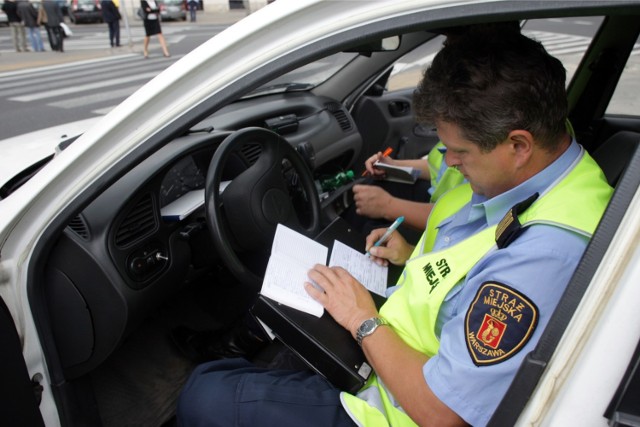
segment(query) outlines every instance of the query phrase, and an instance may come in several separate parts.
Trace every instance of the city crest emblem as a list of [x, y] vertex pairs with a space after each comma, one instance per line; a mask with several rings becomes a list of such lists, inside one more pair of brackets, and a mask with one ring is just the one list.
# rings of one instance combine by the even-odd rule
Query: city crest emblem
[[474, 300], [467, 311], [465, 322], [465, 334], [467, 347], [473, 361], [478, 366], [488, 365], [501, 362], [513, 356], [527, 343], [535, 329], [538, 319], [538, 309], [528, 298], [519, 292], [503, 284], [495, 282], [484, 282], [480, 288]]

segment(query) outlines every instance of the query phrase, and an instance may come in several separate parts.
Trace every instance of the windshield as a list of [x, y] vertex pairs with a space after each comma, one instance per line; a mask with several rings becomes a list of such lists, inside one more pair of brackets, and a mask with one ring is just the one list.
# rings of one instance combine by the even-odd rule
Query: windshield
[[340, 52], [321, 59], [298, 68], [274, 79], [251, 92], [246, 97], [251, 97], [283, 92], [305, 90], [309, 90], [317, 86], [327, 80], [335, 74], [358, 55], [357, 53], [348, 53]]

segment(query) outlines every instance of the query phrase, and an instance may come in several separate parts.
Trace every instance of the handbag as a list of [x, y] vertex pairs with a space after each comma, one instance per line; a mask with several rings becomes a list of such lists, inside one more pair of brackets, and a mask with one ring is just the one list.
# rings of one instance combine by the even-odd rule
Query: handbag
[[145, 19], [145, 14], [143, 10], [141, 9], [143, 8], [138, 8], [136, 13], [138, 14], [136, 15], [142, 19]]
[[73, 34], [71, 30], [66, 23], [61, 22], [59, 25], [63, 30], [65, 37], [68, 37], [72, 35]]

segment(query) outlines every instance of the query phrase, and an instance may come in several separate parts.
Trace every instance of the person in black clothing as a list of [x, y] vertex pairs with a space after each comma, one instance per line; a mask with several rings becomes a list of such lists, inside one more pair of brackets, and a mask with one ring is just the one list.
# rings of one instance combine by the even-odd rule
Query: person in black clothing
[[44, 24], [47, 31], [50, 46], [53, 51], [63, 52], [64, 31], [60, 25], [64, 20], [61, 9], [57, 1], [50, 0], [44, 0], [38, 12], [38, 24]]
[[6, 0], [6, 2], [2, 4], [2, 9], [7, 16], [8, 22], [11, 29], [12, 37], [15, 49], [18, 52], [27, 52], [26, 37], [24, 26], [20, 17], [17, 12], [17, 5], [15, 0]]
[[143, 20], [145, 31], [145, 36], [143, 42], [143, 49], [144, 59], [148, 58], [148, 47], [151, 35], [157, 35], [165, 58], [170, 56], [166, 43], [166, 42], [161, 30], [160, 17], [160, 11], [159, 7], [154, 0], [141, 0], [141, 8], [144, 14]]
[[111, 47], [120, 47], [120, 28], [119, 23], [121, 16], [117, 6], [113, 2], [112, 0], [102, 0], [101, 4], [103, 20], [108, 25], [109, 33], [109, 38]]

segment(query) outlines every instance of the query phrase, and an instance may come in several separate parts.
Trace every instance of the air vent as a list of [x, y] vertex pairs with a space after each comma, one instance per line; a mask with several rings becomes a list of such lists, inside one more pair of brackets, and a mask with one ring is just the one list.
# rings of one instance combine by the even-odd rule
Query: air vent
[[147, 194], [130, 210], [118, 228], [115, 237], [115, 244], [120, 247], [124, 247], [138, 240], [157, 228], [156, 216], [153, 207], [153, 200], [150, 194]]
[[346, 113], [339, 103], [329, 103], [325, 105], [329, 112], [333, 114], [342, 130], [346, 132], [347, 131], [352, 129], [352, 125], [350, 120]]
[[262, 148], [259, 144], [255, 143], [253, 144], [247, 144], [242, 147], [242, 152], [246, 160], [249, 165], [253, 165], [257, 160], [261, 154]]
[[68, 225], [69, 229], [75, 233], [78, 236], [88, 241], [90, 235], [88, 226], [82, 215], [79, 214], [70, 221]]

